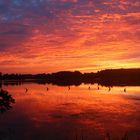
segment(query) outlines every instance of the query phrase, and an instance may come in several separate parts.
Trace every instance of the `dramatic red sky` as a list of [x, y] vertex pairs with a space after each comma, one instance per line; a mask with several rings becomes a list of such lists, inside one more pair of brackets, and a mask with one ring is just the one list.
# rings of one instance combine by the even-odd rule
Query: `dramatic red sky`
[[140, 67], [140, 0], [0, 0], [0, 71], [6, 73], [31, 73], [54, 72], [64, 70], [79, 70], [83, 72], [89, 72], [109, 68], [131, 68]]

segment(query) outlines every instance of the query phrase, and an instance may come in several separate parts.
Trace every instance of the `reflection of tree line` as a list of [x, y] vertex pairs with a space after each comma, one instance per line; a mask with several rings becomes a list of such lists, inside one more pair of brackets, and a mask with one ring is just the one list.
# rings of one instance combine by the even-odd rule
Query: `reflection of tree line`
[[1, 89], [0, 92], [0, 113], [2, 113], [6, 112], [6, 111], [11, 109], [12, 108], [12, 104], [15, 103], [15, 99], [8, 93], [8, 91]]
[[52, 84], [66, 86], [75, 85], [77, 86], [81, 84], [81, 83], [90, 84], [98, 83], [99, 85], [108, 86], [108, 87], [111, 86], [139, 86], [140, 84], [140, 68], [138, 69], [111, 69], [99, 71], [96, 73], [82, 73], [78, 71], [73, 72], [67, 71], [63, 71], [55, 73], [48, 74], [42, 73], [44, 74], [34, 74], [36, 75], [30, 74], [0, 74], [0, 85], [20, 85], [26, 82], [35, 82], [41, 84], [51, 83]]

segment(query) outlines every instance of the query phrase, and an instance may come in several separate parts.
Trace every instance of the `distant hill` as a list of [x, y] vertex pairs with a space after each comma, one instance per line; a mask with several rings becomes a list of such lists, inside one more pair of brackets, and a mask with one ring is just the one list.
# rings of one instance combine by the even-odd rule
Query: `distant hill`
[[96, 74], [99, 79], [100, 79], [99, 84], [104, 85], [140, 85], [140, 68], [136, 68], [138, 69], [109, 69], [100, 71]]

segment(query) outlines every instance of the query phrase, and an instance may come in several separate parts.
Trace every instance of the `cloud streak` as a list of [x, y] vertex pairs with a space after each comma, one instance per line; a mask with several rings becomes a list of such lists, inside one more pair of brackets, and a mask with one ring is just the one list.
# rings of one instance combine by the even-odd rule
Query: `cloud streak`
[[[109, 1], [105, 0], [29, 0], [15, 0], [11, 1], [7, 0], [0, 0], [0, 63], [2, 72], [30, 72], [36, 73], [41, 72], [51, 72], [61, 70], [69, 70], [94, 71], [106, 68], [132, 67], [136, 67], [140, 66], [140, 50], [139, 46], [140, 28], [140, 12], [139, 8], [140, 4], [139, 0], [113, 0]], [[25, 68], [30, 67], [30, 71]]]

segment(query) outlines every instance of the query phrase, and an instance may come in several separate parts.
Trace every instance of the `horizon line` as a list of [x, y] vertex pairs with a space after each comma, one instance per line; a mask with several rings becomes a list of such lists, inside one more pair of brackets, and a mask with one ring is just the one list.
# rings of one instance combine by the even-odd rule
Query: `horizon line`
[[49, 74], [61, 72], [76, 72], [77, 71], [83, 74], [86, 73], [97, 73], [101, 71], [108, 70], [121, 70], [122, 69], [126, 70], [130, 69], [128, 70], [133, 69], [140, 69], [140, 67], [136, 67], [138, 68], [111, 68], [98, 70], [95, 72], [90, 71], [92, 72], [82, 72], [79, 70], [62, 70], [54, 72], [50, 72], [46, 73], [47, 72], [35, 73], [17, 73], [19, 72], [11, 73], [4, 73], [0, 71], [1, 74], [31, 74], [35, 75], [38, 74]]

